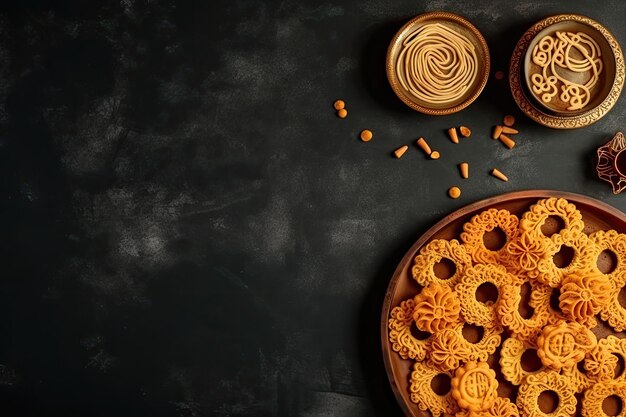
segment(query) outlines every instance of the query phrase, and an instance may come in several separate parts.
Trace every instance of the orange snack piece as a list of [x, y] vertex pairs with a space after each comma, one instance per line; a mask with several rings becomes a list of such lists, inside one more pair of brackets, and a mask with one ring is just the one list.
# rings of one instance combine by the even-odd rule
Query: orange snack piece
[[452, 397], [457, 400], [458, 405], [462, 408], [471, 412], [478, 412], [487, 410], [494, 405], [497, 395], [498, 382], [495, 373], [486, 362], [468, 362], [462, 367], [457, 369], [454, 377], [451, 382], [452, 390]]
[[494, 128], [492, 136], [492, 139], [496, 140], [499, 139], [500, 135], [501, 135], [503, 130], [503, 126], [497, 125]]
[[491, 172], [491, 175], [505, 182], [507, 182], [509, 178], [496, 168], [493, 168]]
[[408, 147], [407, 145], [403, 145], [395, 150], [394, 153], [395, 157], [398, 159], [399, 159], [405, 154], [408, 149]]
[[510, 115], [506, 115], [503, 119], [503, 124], [506, 126], [510, 127], [514, 125], [515, 121], [515, 120], [514, 116]]
[[456, 199], [460, 197], [461, 195], [461, 191], [459, 187], [454, 186], [450, 188], [449, 187], [448, 194], [451, 198]]
[[509, 134], [518, 134], [519, 132], [519, 131], [511, 127], [507, 126], [501, 126], [502, 130], [502, 133]]
[[456, 144], [460, 143], [459, 142], [458, 135], [456, 130], [457, 129], [453, 127], [449, 129], [448, 128], [448, 133], [452, 142]]
[[[591, 269], [593, 265], [595, 250], [587, 235], [566, 230], [557, 235], [553, 235], [555, 245], [550, 245], [549, 249], [543, 258], [537, 263], [536, 278], [541, 282], [554, 288], [559, 287], [566, 276], [572, 273], [582, 272]], [[566, 265], [562, 267], [557, 266], [554, 261], [554, 257], [564, 246], [573, 250], [573, 256], [570, 262]]]
[[417, 144], [427, 155], [431, 155], [432, 151], [430, 147], [426, 141], [423, 137], [421, 137], [417, 140]]
[[519, 308], [522, 301], [521, 284], [506, 284], [501, 287], [500, 292], [500, 300], [497, 306], [497, 313], [500, 318], [500, 322], [510, 330], [516, 338], [524, 342], [530, 346], [535, 346], [537, 338], [541, 333], [544, 326], [548, 323], [551, 288], [529, 279], [525, 280], [531, 284], [529, 305], [533, 310], [533, 314], [528, 318], [523, 318], [519, 311]]
[[469, 178], [469, 165], [467, 162], [463, 162], [459, 164], [459, 168], [460, 174], [463, 179], [465, 179]]
[[423, 331], [431, 333], [435, 333], [447, 328], [453, 328], [459, 321], [459, 316], [461, 309], [459, 300], [455, 292], [449, 286], [433, 283], [423, 289], [415, 298], [414, 319], [418, 328]]
[[[584, 394], [582, 402], [582, 413], [584, 417], [605, 417], [612, 414], [607, 414], [603, 409], [603, 403], [606, 398], [614, 395], [621, 399], [622, 409], [626, 403], [626, 384], [619, 381], [607, 381], [594, 384]], [[625, 412], [621, 411], [618, 415], [622, 416]]]
[[348, 112], [345, 108], [337, 111], [337, 116], [342, 119], [346, 118], [348, 114]]
[[471, 131], [468, 127], [464, 126], [460, 126], [459, 129], [459, 131], [463, 137], [468, 138], [471, 136]]
[[499, 361], [502, 373], [505, 379], [515, 385], [520, 385], [528, 375], [536, 374], [545, 370], [545, 365], [535, 371], [528, 371], [524, 370], [521, 364], [524, 353], [533, 347], [514, 337], [510, 337], [503, 342], [500, 353], [500, 359]]
[[345, 103], [343, 100], [339, 99], [340, 100], [336, 100], [333, 104], [334, 109], [338, 111], [344, 109], [345, 107]]
[[373, 133], [369, 130], [365, 129], [367, 130], [363, 130], [360, 134], [360, 139], [364, 142], [369, 142], [373, 137]]
[[432, 151], [430, 155], [431, 159], [435, 160], [440, 158], [440, 153], [437, 151]]
[[500, 133], [499, 139], [507, 148], [511, 149], [516, 146], [516, 142], [507, 136], [503, 133], [501, 135]]

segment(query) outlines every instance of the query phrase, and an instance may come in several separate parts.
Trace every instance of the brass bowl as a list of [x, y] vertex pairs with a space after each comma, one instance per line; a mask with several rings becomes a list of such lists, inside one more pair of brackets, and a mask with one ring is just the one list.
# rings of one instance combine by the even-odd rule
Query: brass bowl
[[[490, 68], [490, 58], [488, 46], [484, 38], [477, 28], [464, 18], [458, 15], [447, 12], [429, 12], [415, 17], [405, 24], [395, 35], [388, 49], [386, 61], [386, 71], [389, 82], [394, 92], [406, 105], [419, 112], [430, 115], [446, 115], [458, 112], [471, 104], [480, 94], [485, 86], [489, 76]], [[412, 95], [401, 85], [396, 72], [397, 59], [402, 49], [403, 43], [407, 37], [413, 33], [418, 27], [431, 23], [440, 23], [465, 36], [474, 46], [477, 53], [479, 66], [477, 74], [471, 86], [463, 96], [453, 102], [442, 104], [436, 104], [425, 102]]]
[[[603, 118], [616, 103], [622, 91], [625, 75], [625, 66], [623, 53], [615, 37], [601, 24], [587, 17], [573, 14], [562, 14], [543, 19], [535, 24], [521, 37], [516, 46], [511, 59], [509, 71], [509, 77], [510, 87], [515, 101], [524, 114], [540, 124], [548, 127], [560, 129], [571, 129], [587, 126]], [[556, 32], [556, 30], [566, 30], [583, 31], [593, 37], [602, 50], [604, 68], [596, 88], [592, 92], [592, 97], [590, 101], [584, 108], [577, 111], [567, 111], [565, 103], [559, 100], [551, 101], [548, 106], [535, 96], [530, 87], [528, 79], [536, 70], [528, 55], [534, 46], [544, 35]]]

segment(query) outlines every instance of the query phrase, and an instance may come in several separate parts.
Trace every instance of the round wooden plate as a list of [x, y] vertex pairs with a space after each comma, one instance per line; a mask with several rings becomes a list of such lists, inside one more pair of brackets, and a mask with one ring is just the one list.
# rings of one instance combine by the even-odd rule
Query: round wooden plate
[[[489, 208], [506, 209], [519, 216], [529, 209], [537, 200], [551, 197], [564, 198], [575, 204], [582, 214], [585, 225], [584, 231], [588, 234], [600, 230], [614, 229], [622, 233], [626, 233], [626, 215], [613, 207], [589, 197], [571, 193], [547, 190], [528, 190], [500, 195], [471, 204], [460, 209], [447, 216], [432, 227], [417, 240], [402, 259], [392, 277], [387, 290], [381, 315], [381, 337], [384, 363], [394, 393], [399, 404], [406, 415], [415, 417], [430, 416], [430, 413], [419, 410], [416, 404], [410, 402], [409, 377], [413, 361], [403, 359], [391, 349], [388, 333], [388, 321], [392, 308], [400, 304], [400, 302], [416, 295], [420, 288], [412, 277], [410, 269], [414, 258], [422, 246], [434, 239], [459, 239], [463, 225], [475, 215]], [[625, 337], [624, 333], [617, 334], [600, 320], [599, 325], [592, 330], [600, 337], [604, 337], [608, 334], [615, 334], [619, 337]], [[512, 396], [516, 393], [513, 386], [499, 377], [500, 385], [499, 396]], [[598, 260], [598, 266], [612, 262], [609, 257]], [[470, 332], [465, 335], [470, 341], [475, 335]], [[548, 223], [548, 228], [557, 226]]]

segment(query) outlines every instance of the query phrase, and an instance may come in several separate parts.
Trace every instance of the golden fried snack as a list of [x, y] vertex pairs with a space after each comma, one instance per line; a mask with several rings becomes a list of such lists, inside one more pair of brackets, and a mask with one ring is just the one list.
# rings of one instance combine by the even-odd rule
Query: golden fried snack
[[544, 365], [555, 370], [574, 367], [580, 361], [585, 357], [585, 353], [595, 347], [597, 343], [596, 336], [588, 329], [582, 325], [576, 322], [567, 322], [563, 321], [557, 324], [545, 326], [537, 341], [538, 355]]
[[455, 292], [449, 286], [435, 283], [432, 283], [423, 289], [415, 298], [415, 307], [413, 317], [419, 329], [430, 333], [435, 333], [447, 328], [453, 328], [459, 321], [459, 316], [461, 309], [459, 300]]
[[455, 290], [461, 303], [461, 311], [463, 316], [468, 323], [486, 327], [492, 327], [497, 325], [496, 304], [492, 302], [485, 303], [481, 302], [476, 299], [476, 293], [479, 287], [485, 283], [491, 283], [497, 288], [499, 293], [501, 293], [501, 287], [508, 283], [515, 283], [519, 280], [516, 276], [509, 274], [503, 266], [495, 264], [483, 265], [485, 264], [478, 264], [472, 267], [467, 268], [459, 283], [455, 286]]
[[520, 230], [523, 232], [533, 232], [536, 236], [546, 238], [540, 230], [546, 220], [551, 216], [556, 216], [562, 219], [564, 223], [564, 229], [552, 236], [553, 238], [566, 231], [575, 234], [582, 234], [584, 227], [581, 213], [573, 204], [562, 198], [550, 198], [540, 200], [529, 208], [531, 209], [523, 215], [520, 221]]
[[[615, 381], [599, 382], [590, 387], [585, 393], [582, 402], [582, 415], [585, 417], [606, 417], [607, 415], [603, 410], [603, 402], [608, 396], [616, 395], [621, 401], [623, 408], [626, 403], [626, 381], [620, 380]], [[618, 416], [624, 416], [624, 411], [622, 410]]]
[[614, 281], [613, 283], [609, 300], [600, 313], [601, 318], [609, 324], [616, 332], [620, 332], [626, 330], [626, 310], [619, 301], [619, 294], [624, 285], [617, 285]]
[[[570, 417], [575, 415], [576, 411], [576, 405], [575, 390], [567, 376], [560, 375], [556, 372], [544, 372], [533, 375], [529, 375], [520, 386], [517, 397], [517, 404], [521, 411], [521, 414], [527, 417]], [[538, 404], [538, 398], [542, 392], [552, 390], [558, 395], [558, 404], [555, 410], [551, 413], [547, 414], [540, 410]]]
[[433, 378], [441, 374], [445, 374], [452, 378], [452, 374], [447, 372], [442, 372], [430, 366], [426, 363], [420, 362], [416, 362], [413, 367], [413, 371], [410, 376], [410, 400], [417, 405], [420, 410], [430, 410], [433, 417], [437, 417], [443, 414], [453, 414], [458, 410], [458, 406], [452, 396], [451, 391], [444, 395], [439, 395], [432, 390], [431, 383]]
[[463, 226], [464, 232], [461, 233], [461, 239], [466, 250], [470, 255], [475, 263], [500, 263], [501, 258], [507, 253], [503, 246], [501, 249], [494, 251], [485, 247], [483, 238], [486, 232], [490, 232], [497, 228], [501, 229], [507, 237], [507, 242], [511, 240], [517, 233], [519, 223], [519, 219], [507, 210], [488, 209], [475, 216]]
[[515, 385], [520, 385], [524, 379], [529, 375], [535, 374], [544, 371], [545, 366], [542, 366], [538, 371], [527, 371], [522, 368], [521, 362], [523, 354], [529, 349], [533, 348], [522, 341], [512, 337], [510, 337], [503, 342], [500, 353], [500, 358], [499, 362], [501, 367], [501, 371], [505, 379]]
[[581, 393], [591, 385], [594, 383], [587, 375], [587, 373], [581, 371], [578, 366], [574, 366], [574, 367], [562, 369], [561, 374], [567, 376], [570, 380], [572, 387], [576, 393]]
[[[415, 257], [412, 269], [412, 276], [421, 286], [426, 286], [433, 282], [452, 286], [456, 285], [459, 279], [471, 264], [471, 258], [466, 252], [462, 245], [455, 239], [449, 241], [442, 239], [437, 239], [432, 241], [420, 250], [420, 254]], [[441, 279], [436, 276], [434, 272], [434, 266], [444, 258], [453, 262], [457, 271], [448, 279]]]
[[498, 383], [495, 372], [486, 362], [468, 362], [462, 367], [457, 369], [454, 377], [451, 382], [452, 390], [452, 396], [457, 402], [460, 407], [471, 412], [478, 412], [487, 410], [493, 406], [497, 397], [497, 393]]
[[[612, 335], [610, 335], [598, 341], [598, 347], [607, 352], [617, 361], [617, 357], [619, 357], [624, 361], [626, 361], [626, 339], [618, 338]], [[601, 371], [603, 375], [595, 379], [597, 380], [614, 379], [626, 381], [626, 371], [618, 375], [615, 374], [617, 364], [611, 368], [613, 361], [612, 359], [606, 359], [606, 363], [602, 365], [605, 368]], [[588, 359], [585, 363], [585, 368], [589, 371], [588, 364], [590, 360], [590, 355], [588, 355]]]
[[[584, 367], [587, 375], [592, 381], [596, 382], [613, 380], [615, 371], [618, 364], [618, 358], [613, 353], [611, 344], [614, 342], [607, 338], [599, 339], [597, 346], [587, 353], [584, 363]], [[613, 336], [609, 336], [610, 338], [620, 340]]]
[[[552, 241], [556, 243], [549, 252], [538, 262], [537, 267], [538, 273], [536, 277], [539, 281], [554, 288], [559, 286], [565, 276], [576, 272], [587, 271], [593, 267], [595, 260], [594, 256], [596, 252], [595, 246], [585, 234], [567, 230], [562, 232], [558, 235], [554, 235]], [[573, 249], [574, 253], [573, 258], [569, 264], [561, 268], [554, 263], [553, 256], [557, 254], [563, 246], [567, 246]]]
[[467, 341], [461, 336], [460, 338], [457, 330], [447, 329], [434, 335], [429, 348], [428, 359], [431, 364], [438, 369], [445, 371], [452, 371], [458, 368], [464, 362], [468, 361], [472, 355], [472, 351], [468, 347]]
[[423, 340], [418, 339], [413, 336], [411, 332], [411, 327], [413, 323], [413, 315], [415, 307], [415, 303], [414, 299], [409, 299], [401, 302], [400, 306], [394, 307], [391, 314], [388, 324], [390, 330], [389, 335], [389, 339], [393, 350], [399, 354], [404, 359], [412, 359], [421, 360], [425, 357], [428, 346], [430, 342], [430, 338]]
[[594, 270], [590, 270], [585, 272], [575, 272], [568, 275], [563, 279], [560, 291], [559, 304], [561, 309], [567, 318], [586, 325], [591, 328], [596, 326], [596, 322], [595, 317], [609, 301], [612, 288], [611, 284], [608, 278], [599, 272]]
[[492, 407], [485, 411], [481, 412], [476, 412], [462, 411], [457, 413], [455, 417], [518, 417], [520, 416], [518, 408], [510, 399], [507, 398], [497, 397]]
[[511, 284], [506, 284], [501, 287], [499, 302], [497, 306], [497, 314], [500, 319], [500, 323], [508, 328], [513, 334], [517, 338], [531, 346], [536, 346], [536, 340], [543, 328], [548, 322], [550, 314], [549, 312], [551, 291], [550, 287], [548, 287], [535, 281], [527, 279], [525, 282], [529, 282], [531, 287], [531, 292], [529, 302], [529, 306], [534, 309], [532, 316], [528, 318], [523, 318], [519, 312], [520, 304], [522, 300], [521, 290], [523, 285]]
[[614, 230], [609, 230], [607, 231], [597, 231], [589, 236], [590, 240], [596, 245], [596, 254], [595, 259], [597, 259], [601, 252], [605, 250], [611, 251], [615, 255], [616, 261], [615, 269], [606, 275], [608, 276], [609, 280], [617, 285], [621, 285], [626, 284], [626, 234], [619, 233]]
[[[437, 344], [433, 347], [431, 344], [429, 356], [432, 361], [438, 351], [441, 359], [434, 362], [439, 363], [444, 362], [443, 355], [445, 354], [455, 352], [453, 355], [460, 361], [486, 361], [489, 355], [495, 352], [501, 341], [502, 327], [497, 327], [483, 328], [483, 334], [482, 339], [474, 343], [467, 340], [463, 335], [463, 330], [464, 324], [460, 323], [453, 329], [447, 329], [431, 338]], [[456, 359], [450, 359], [451, 361]]]
[[508, 269], [514, 272], [522, 272], [527, 274], [532, 277], [538, 276], [538, 265], [541, 260], [546, 257], [548, 253], [552, 253], [556, 245], [550, 240], [539, 237], [535, 232], [524, 232], [518, 234], [513, 240], [509, 241], [505, 248], [506, 254], [503, 259]]

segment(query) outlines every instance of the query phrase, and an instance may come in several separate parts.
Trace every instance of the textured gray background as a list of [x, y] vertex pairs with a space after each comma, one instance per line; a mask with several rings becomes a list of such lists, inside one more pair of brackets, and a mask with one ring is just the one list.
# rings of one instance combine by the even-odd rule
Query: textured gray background
[[[467, 16], [484, 34], [490, 46], [494, 70], [505, 70], [513, 47], [524, 30], [545, 15], [575, 11], [602, 21], [622, 43], [626, 41], [626, 3], [618, 1], [575, 2], [523, 1], [411, 1], [369, 0], [345, 2], [286, 1], [74, 1], [53, 3], [42, 1], [3, 3], [0, 12], [0, 182], [3, 214], [0, 218], [3, 269], [0, 292], [0, 406], [4, 416], [349, 416], [400, 415], [382, 366], [378, 326], [384, 290], [396, 264], [418, 235], [447, 213], [472, 201], [510, 191], [535, 188], [573, 191], [595, 197], [624, 210], [626, 203], [593, 175], [593, 150], [622, 128], [626, 107], [623, 100], [598, 124], [575, 131], [553, 131], [530, 122], [517, 111], [505, 81], [491, 81], [473, 106], [451, 117], [429, 117], [412, 112], [394, 97], [384, 76], [384, 52], [395, 31], [412, 16], [430, 10], [448, 10]], [[507, 112], [518, 116], [519, 144], [512, 152], [487, 138], [490, 130]], [[421, 135], [444, 155], [439, 161], [428, 161], [413, 147], [399, 162], [389, 155], [397, 146], [414, 142]], [[455, 146], [444, 136], [445, 128], [466, 123], [475, 131], [471, 139]], [[330, 104], [338, 97], [346, 100], [350, 114], [344, 121], [336, 118]], [[461, 183], [455, 165], [462, 160], [470, 161], [472, 178]], [[508, 183], [499, 182], [486, 173], [495, 165], [511, 177]], [[448, 200], [445, 190], [453, 184], [462, 184], [462, 199]], [[366, 145], [356, 138], [363, 127], [374, 130], [375, 139]]]

